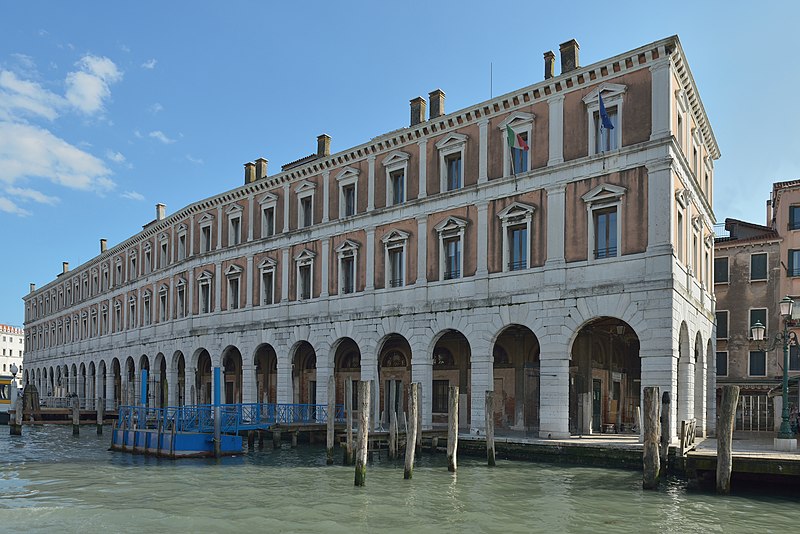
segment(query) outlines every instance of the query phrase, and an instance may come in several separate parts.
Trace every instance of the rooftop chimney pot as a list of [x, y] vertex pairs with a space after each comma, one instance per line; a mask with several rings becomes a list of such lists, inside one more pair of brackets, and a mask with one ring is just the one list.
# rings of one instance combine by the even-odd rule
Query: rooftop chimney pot
[[256, 179], [256, 166], [254, 162], [249, 162], [244, 164], [245, 172], [244, 181], [245, 185], [254, 182]]
[[165, 204], [159, 203], [155, 205], [156, 211], [156, 220], [159, 221], [163, 220], [165, 217], [165, 212], [166, 208]]
[[445, 115], [445, 94], [442, 90], [437, 88], [437, 89], [429, 93], [430, 111], [429, 116], [431, 120], [440, 116]]
[[267, 168], [268, 160], [262, 157], [255, 160], [255, 178], [258, 180], [263, 179], [267, 177]]
[[554, 76], [555, 56], [554, 51], [548, 51], [544, 53], [544, 79], [546, 80], [551, 78]]
[[326, 134], [322, 134], [317, 137], [318, 146], [317, 149], [317, 157], [325, 157], [330, 155], [330, 149], [331, 137]]
[[34, 283], [30, 283], [29, 286], [30, 292], [34, 292], [36, 289], [36, 284]]
[[101, 238], [100, 241], [100, 252], [102, 253], [106, 252], [107, 248], [107, 240], [103, 238]]
[[69, 262], [62, 262], [62, 274], [65, 273], [67, 273], [69, 270]]
[[412, 127], [425, 121], [425, 119], [427, 104], [425, 100], [420, 96], [418, 96], [411, 100], [410, 101], [410, 109], [411, 113], [410, 124]]
[[560, 45], [561, 65], [561, 74], [567, 73], [580, 67], [579, 60], [579, 43], [574, 39], [572, 39]]

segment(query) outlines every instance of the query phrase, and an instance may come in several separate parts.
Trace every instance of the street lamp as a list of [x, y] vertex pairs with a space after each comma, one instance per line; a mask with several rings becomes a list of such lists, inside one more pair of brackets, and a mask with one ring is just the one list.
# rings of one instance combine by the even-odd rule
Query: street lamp
[[[798, 343], [796, 334], [788, 330], [794, 303], [790, 297], [786, 296], [779, 302], [780, 314], [784, 320], [783, 331], [776, 334], [769, 347], [763, 349], [767, 352], [774, 350], [778, 344], [782, 343], [784, 358], [782, 388], [782, 421], [775, 443], [776, 448], [780, 450], [796, 450], [797, 444], [790, 426], [789, 419], [788, 374], [790, 345]], [[757, 343], [764, 340], [766, 327], [757, 321], [751, 328], [752, 336]]]

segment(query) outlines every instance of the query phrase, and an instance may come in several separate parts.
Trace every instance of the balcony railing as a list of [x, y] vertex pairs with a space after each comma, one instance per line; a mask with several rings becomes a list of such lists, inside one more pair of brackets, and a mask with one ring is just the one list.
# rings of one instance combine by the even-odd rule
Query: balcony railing
[[525, 259], [515, 261], [510, 261], [508, 265], [508, 271], [516, 271], [523, 270], [527, 268], [527, 260]]
[[607, 248], [599, 249], [595, 250], [594, 255], [595, 259], [601, 259], [613, 257], [617, 256], [617, 247], [605, 247]]
[[403, 278], [398, 278], [394, 279], [391, 279], [389, 283], [390, 287], [394, 288], [397, 287], [402, 287], [404, 286], [404, 282]]
[[448, 271], [444, 271], [444, 280], [448, 280], [460, 278], [461, 271], [459, 270], [452, 270]]

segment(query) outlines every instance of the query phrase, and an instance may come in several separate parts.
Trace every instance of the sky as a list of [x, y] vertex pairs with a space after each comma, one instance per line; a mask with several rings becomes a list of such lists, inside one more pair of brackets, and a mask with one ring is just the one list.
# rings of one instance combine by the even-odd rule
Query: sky
[[795, 93], [800, 84], [795, 38], [800, 2], [627, 2], [480, 2], [471, 0], [428, 2], [321, 2], [191, 1], [84, 2], [0, 0], [0, 234], [5, 252], [0, 263], [0, 323], [23, 326], [23, 298], [32, 282], [41, 287], [60, 273], [62, 260], [74, 268], [98, 255], [100, 237], [114, 247], [155, 218], [155, 203], [165, 203], [168, 215], [189, 204], [243, 184], [243, 164], [262, 156], [269, 160], [269, 174], [278, 173], [281, 165], [315, 152], [317, 134], [331, 134], [334, 153], [409, 124], [409, 100], [440, 87], [445, 93], [448, 113], [543, 80], [543, 53], [574, 37], [580, 44], [580, 65], [587, 65], [675, 34], [679, 36], [723, 156], [715, 164], [714, 210], [719, 223], [729, 216], [763, 224], [771, 182], [800, 178], [800, 107]]

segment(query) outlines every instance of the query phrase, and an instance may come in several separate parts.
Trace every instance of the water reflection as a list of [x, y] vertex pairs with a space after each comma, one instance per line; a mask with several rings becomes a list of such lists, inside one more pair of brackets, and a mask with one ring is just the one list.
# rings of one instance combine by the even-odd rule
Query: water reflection
[[403, 480], [403, 462], [378, 458], [368, 468], [366, 488], [353, 488], [353, 467], [325, 466], [324, 448], [288, 447], [215, 460], [168, 460], [108, 452], [108, 439], [88, 431], [74, 439], [68, 427], [24, 428], [24, 437], [12, 439], [0, 429], [0, 515], [4, 531], [30, 532], [97, 531], [211, 532], [245, 531], [272, 532], [505, 532], [736, 532], [790, 529], [796, 522], [797, 498], [752, 494], [726, 497], [687, 491], [682, 481], [671, 480], [658, 492], [641, 491], [641, 473], [518, 462], [499, 461], [497, 468], [487, 468], [481, 458], [460, 458], [457, 476], [447, 472], [445, 455], [421, 454], [412, 481]]

